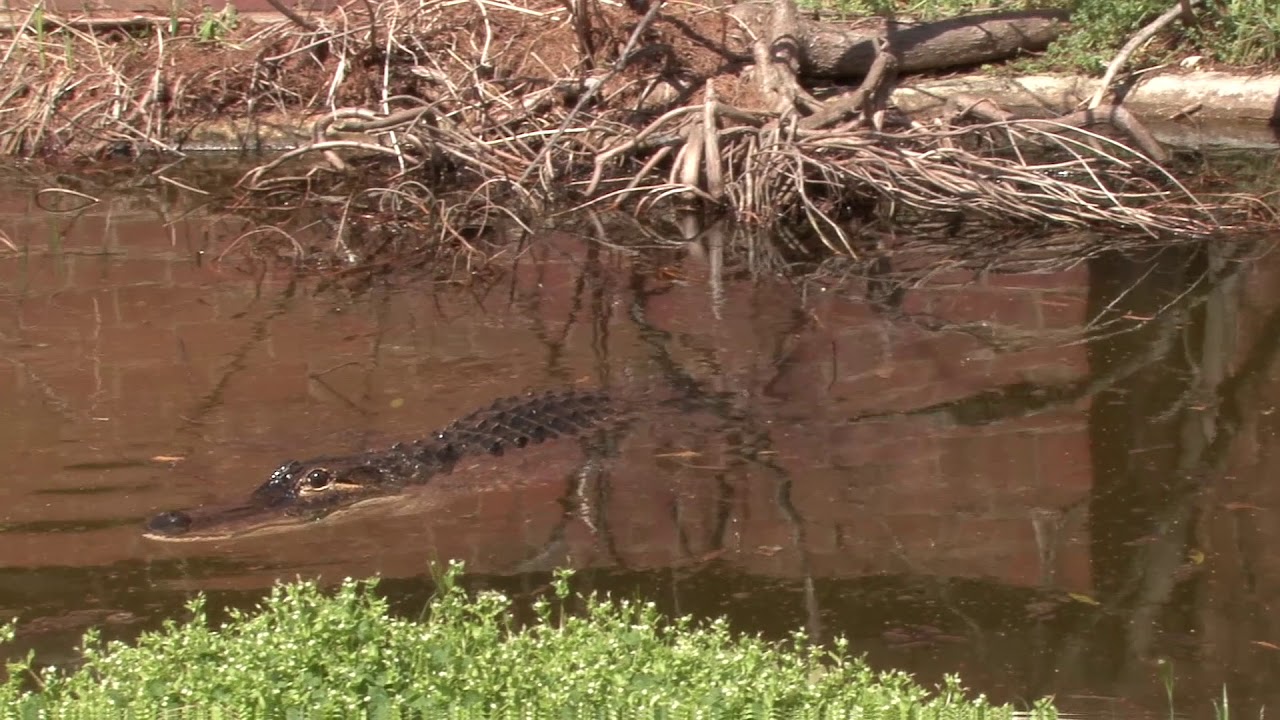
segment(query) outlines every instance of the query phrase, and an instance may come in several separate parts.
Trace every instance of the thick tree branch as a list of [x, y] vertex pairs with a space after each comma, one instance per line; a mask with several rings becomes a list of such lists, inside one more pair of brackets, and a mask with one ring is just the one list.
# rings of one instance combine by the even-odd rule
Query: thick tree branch
[[1045, 10], [995, 13], [965, 16], [934, 22], [916, 24], [885, 22], [851, 30], [814, 22], [802, 23], [799, 29], [801, 41], [801, 75], [818, 78], [843, 79], [866, 76], [875, 61], [877, 40], [887, 35], [894, 37], [894, 48], [899, 60], [899, 71], [908, 73], [953, 66], [977, 64], [1007, 58], [1022, 52], [1036, 52], [1044, 49], [1065, 30], [1069, 12]]

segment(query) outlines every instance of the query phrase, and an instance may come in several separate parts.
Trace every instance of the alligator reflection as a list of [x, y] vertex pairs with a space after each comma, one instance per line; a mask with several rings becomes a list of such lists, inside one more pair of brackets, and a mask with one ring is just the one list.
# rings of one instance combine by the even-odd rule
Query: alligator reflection
[[[702, 246], [624, 255], [562, 236], [542, 239], [494, 284], [461, 291], [387, 284], [350, 296], [264, 275], [255, 283], [202, 271], [179, 250], [207, 235], [198, 224], [179, 242], [140, 221], [106, 254], [75, 254], [84, 237], [3, 272], [26, 273], [1, 299], [2, 391], [18, 410], [0, 417], [0, 460], [9, 463], [0, 549], [0, 611], [23, 616], [22, 641], [49, 654], [69, 649], [68, 630], [104, 622], [120, 636], [177, 613], [187, 593], [202, 588], [230, 606], [249, 603], [277, 578], [384, 575], [387, 592], [409, 612], [421, 606], [430, 561], [465, 559], [476, 583], [528, 596], [557, 565], [578, 567], [581, 587], [642, 594], [676, 613], [728, 614], [741, 629], [779, 637], [801, 626], [819, 641], [844, 633], [875, 660], [934, 679], [950, 670], [1002, 700], [1056, 694], [1068, 709], [1093, 709], [1079, 697], [1112, 698], [1129, 715], [1168, 712], [1152, 658], [1173, 655], [1182, 709], [1200, 708], [1227, 683], [1239, 712], [1277, 701], [1267, 598], [1280, 594], [1276, 489], [1268, 446], [1280, 384], [1271, 379], [1280, 326], [1271, 289], [1279, 260], [1237, 264], [1219, 248], [1135, 258], [1104, 256], [1050, 275], [935, 275], [929, 285], [885, 289], [883, 279], [837, 291], [756, 278], [711, 236]], [[158, 510], [206, 506], [245, 496], [288, 457], [344, 455], [416, 438], [494, 399], [552, 387], [602, 388], [652, 409], [586, 442], [546, 442], [501, 454], [476, 454], [366, 516], [307, 524], [291, 532], [201, 544], [144, 542], [139, 528]]]

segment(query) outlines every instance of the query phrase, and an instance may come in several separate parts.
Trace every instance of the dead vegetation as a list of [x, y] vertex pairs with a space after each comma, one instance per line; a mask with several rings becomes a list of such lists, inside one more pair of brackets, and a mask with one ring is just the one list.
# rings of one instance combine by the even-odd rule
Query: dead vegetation
[[240, 181], [242, 208], [265, 214], [328, 207], [336, 229], [332, 250], [367, 259], [368, 250], [353, 250], [354, 228], [408, 221], [430, 238], [470, 247], [479, 230], [501, 221], [527, 231], [552, 208], [624, 209], [641, 215], [678, 209], [727, 212], [737, 223], [767, 228], [804, 227], [808, 236], [838, 255], [857, 256], [867, 248], [867, 230], [944, 220], [1086, 229], [1192, 241], [1268, 220], [1262, 202], [1235, 196], [1197, 197], [1166, 168], [1164, 151], [1123, 108], [1097, 102], [1088, 110], [1063, 118], [1019, 119], [985, 98], [955, 98], [946, 116], [915, 119], [898, 113], [885, 101], [906, 59], [912, 69], [947, 58], [956, 65], [1043, 46], [1060, 31], [1061, 13], [1018, 13], [956, 20], [946, 34], [881, 24], [867, 34], [799, 18], [791, 0], [731, 7], [672, 0], [615, 5], [605, 0], [390, 0], [350, 3], [323, 17], [298, 17], [197, 32], [201, 19], [131, 18], [113, 24], [33, 16], [9, 29], [0, 58], [0, 150], [13, 156], [67, 152], [92, 155], [158, 150], [177, 154], [204, 126], [230, 118], [307, 123], [310, 139], [249, 171]]

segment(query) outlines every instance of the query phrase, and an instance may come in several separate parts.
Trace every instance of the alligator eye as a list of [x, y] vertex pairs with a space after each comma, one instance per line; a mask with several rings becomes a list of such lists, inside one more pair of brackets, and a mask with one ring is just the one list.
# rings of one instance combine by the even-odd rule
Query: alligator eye
[[322, 468], [318, 468], [311, 471], [306, 475], [305, 480], [307, 487], [312, 490], [322, 490], [329, 486], [333, 475], [327, 470]]

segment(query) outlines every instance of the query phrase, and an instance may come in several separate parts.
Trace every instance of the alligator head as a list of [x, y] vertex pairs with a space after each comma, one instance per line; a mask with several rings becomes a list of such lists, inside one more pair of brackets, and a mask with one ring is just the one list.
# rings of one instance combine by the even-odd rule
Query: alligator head
[[406, 486], [424, 484], [437, 474], [450, 472], [460, 457], [485, 453], [501, 456], [508, 447], [517, 448], [565, 435], [576, 435], [614, 416], [612, 404], [605, 393], [566, 391], [499, 400], [488, 408], [471, 413], [421, 441], [397, 444], [386, 450], [338, 457], [323, 457], [301, 462], [292, 460], [280, 466], [243, 503], [164, 512], [149, 519], [143, 535], [154, 540], [177, 542], [220, 540], [282, 531], [324, 518], [397, 497]]
[[164, 512], [150, 518], [144, 532], [144, 537], [164, 541], [204, 541], [263, 534], [286, 529], [365, 505], [378, 498], [394, 497], [406, 484], [425, 482], [432, 474], [450, 469], [456, 458], [450, 447], [415, 448], [413, 453], [401, 445], [381, 453], [367, 453], [346, 457], [318, 458], [303, 462], [289, 461], [279, 467], [241, 503]]

